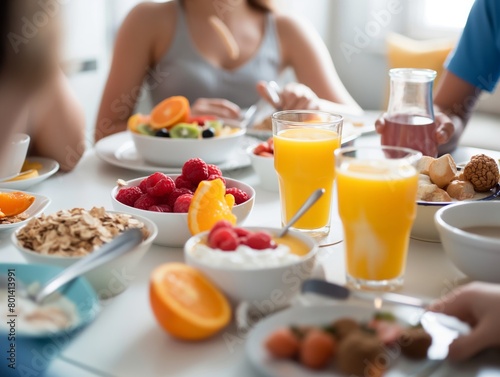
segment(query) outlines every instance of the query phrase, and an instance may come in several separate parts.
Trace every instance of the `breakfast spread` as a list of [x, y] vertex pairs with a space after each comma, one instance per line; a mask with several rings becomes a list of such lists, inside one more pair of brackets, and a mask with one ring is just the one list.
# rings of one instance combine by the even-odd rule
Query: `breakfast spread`
[[0, 224], [11, 224], [19, 222], [26, 220], [29, 216], [24, 213], [33, 203], [35, 200], [35, 196], [22, 192], [17, 191], [15, 192], [0, 192]]
[[460, 201], [474, 198], [477, 193], [487, 192], [496, 187], [500, 181], [500, 175], [498, 165], [494, 159], [483, 154], [473, 156], [470, 161], [466, 164], [463, 170], [458, 170], [455, 161], [448, 153], [438, 158], [434, 158], [427, 156], [422, 157], [417, 166], [420, 173], [419, 180], [419, 186], [417, 194], [417, 200], [436, 202], [448, 202], [454, 200]]
[[234, 187], [230, 188], [225, 187], [225, 181], [219, 168], [215, 165], [207, 164], [200, 158], [193, 158], [184, 163], [182, 170], [182, 174], [174, 179], [160, 172], [155, 173], [142, 180], [138, 186], [126, 187], [121, 179], [118, 184], [123, 186], [118, 192], [115, 199], [121, 203], [138, 209], [159, 212], [187, 213], [190, 207], [194, 194], [201, 182], [219, 179], [224, 187], [224, 191], [225, 195], [233, 195], [235, 205], [243, 203], [249, 199], [248, 194], [242, 190]]
[[180, 96], [174, 96], [166, 99], [155, 106], [149, 115], [146, 115], [138, 113], [133, 115], [129, 118], [127, 123], [128, 129], [132, 132], [144, 135], [166, 138], [179, 139], [206, 139], [227, 136], [239, 131], [239, 128], [233, 128], [226, 125], [220, 120], [213, 116], [209, 115], [190, 117], [190, 106], [187, 98]]
[[[78, 324], [79, 318], [75, 304], [65, 296], [55, 293], [46, 299], [42, 304], [38, 304], [20, 295], [17, 296], [15, 311], [17, 324], [24, 334], [28, 334], [51, 333], [74, 327]], [[2, 308], [8, 308], [7, 303], [8, 298], [7, 291], [0, 291], [0, 303], [2, 303]], [[26, 290], [30, 292], [36, 292], [39, 288], [39, 283], [32, 283]], [[7, 327], [7, 322], [1, 321], [0, 326]]]
[[432, 342], [431, 336], [420, 326], [408, 327], [401, 325], [391, 313], [376, 313], [369, 322], [360, 322], [350, 318], [342, 318], [324, 326], [291, 326], [279, 329], [269, 334], [263, 345], [271, 356], [277, 359], [289, 359], [299, 363], [304, 366], [314, 370], [324, 369], [330, 366], [336, 368], [342, 373], [353, 376], [382, 376], [395, 360], [394, 356], [387, 357], [388, 347], [398, 347], [401, 354], [410, 359], [423, 359], [427, 357], [427, 352]]
[[22, 247], [44, 255], [72, 257], [79, 257], [87, 255], [105, 243], [109, 242], [120, 233], [130, 228], [140, 228], [144, 239], [150, 235], [143, 223], [129, 215], [109, 213], [103, 208], [94, 207], [90, 211], [80, 208], [74, 208], [70, 210], [62, 210], [50, 215], [42, 215], [29, 221], [17, 234], [17, 240]]

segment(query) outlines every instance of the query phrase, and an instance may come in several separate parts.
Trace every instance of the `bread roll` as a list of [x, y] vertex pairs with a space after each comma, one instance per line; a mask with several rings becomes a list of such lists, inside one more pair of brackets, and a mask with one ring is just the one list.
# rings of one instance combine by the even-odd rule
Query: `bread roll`
[[416, 166], [416, 168], [419, 173], [429, 175], [429, 168], [431, 164], [435, 159], [435, 158], [428, 156], [422, 156], [422, 157], [418, 162]]
[[460, 200], [470, 199], [474, 197], [475, 194], [474, 187], [470, 181], [453, 180], [447, 187], [447, 193], [453, 198]]
[[434, 184], [424, 184], [419, 186], [417, 192], [417, 200], [433, 202], [449, 202], [452, 200], [448, 193]]
[[431, 181], [439, 187], [442, 188], [446, 187], [451, 181], [455, 179], [457, 172], [456, 164], [450, 154], [445, 154], [432, 162], [429, 167], [429, 174]]

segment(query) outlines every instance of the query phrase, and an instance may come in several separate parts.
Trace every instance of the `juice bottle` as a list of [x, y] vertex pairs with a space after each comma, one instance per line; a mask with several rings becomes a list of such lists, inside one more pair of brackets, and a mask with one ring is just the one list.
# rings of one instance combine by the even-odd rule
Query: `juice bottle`
[[275, 168], [278, 174], [282, 207], [282, 219], [284, 223], [288, 222], [313, 191], [319, 188], [323, 188], [327, 191], [302, 218], [298, 220], [294, 227], [301, 229], [312, 230], [321, 228], [329, 225], [332, 189], [335, 175], [334, 150], [340, 146], [340, 135], [334, 131], [318, 128], [294, 128], [281, 131], [274, 137], [274, 152]]

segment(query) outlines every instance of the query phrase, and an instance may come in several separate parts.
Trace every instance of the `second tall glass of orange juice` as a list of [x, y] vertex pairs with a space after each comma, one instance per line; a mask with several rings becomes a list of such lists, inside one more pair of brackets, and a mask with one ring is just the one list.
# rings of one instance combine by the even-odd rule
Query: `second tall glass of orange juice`
[[418, 183], [418, 175], [415, 165], [421, 157], [421, 153], [410, 149], [397, 147], [350, 147], [336, 150], [338, 206], [344, 230], [344, 235], [347, 281], [356, 288], [392, 290], [401, 286], [403, 282], [410, 231], [416, 214], [416, 195]]
[[282, 217], [282, 225], [286, 225], [300, 207], [313, 192], [320, 188], [325, 188], [325, 193], [315, 205], [295, 223], [294, 228], [308, 233], [314, 237], [322, 237], [328, 234], [330, 229], [330, 220], [331, 200], [335, 173], [334, 150], [340, 147], [342, 126], [343, 120], [342, 116], [325, 112], [305, 111], [284, 111], [276, 113], [272, 116], [274, 141], [274, 161], [279, 180], [279, 185]]

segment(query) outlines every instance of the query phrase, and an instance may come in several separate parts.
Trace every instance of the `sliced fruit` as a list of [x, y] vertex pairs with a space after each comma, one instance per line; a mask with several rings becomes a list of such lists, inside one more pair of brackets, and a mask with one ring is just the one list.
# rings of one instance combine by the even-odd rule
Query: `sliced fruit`
[[175, 337], [186, 340], [200, 340], [210, 337], [228, 324], [231, 318], [231, 309], [227, 300], [219, 290], [200, 272], [194, 268], [180, 263], [169, 263], [157, 267], [152, 273], [150, 281], [150, 303], [154, 314], [158, 322], [163, 329]]
[[14, 216], [19, 214], [23, 212], [29, 208], [33, 204], [35, 197], [31, 195], [21, 192], [0, 192], [0, 217]]
[[136, 132], [142, 134], [151, 136], [155, 135], [155, 133], [156, 131], [147, 124], [139, 124], [136, 129]]
[[144, 125], [148, 125], [150, 122], [150, 116], [144, 114], [136, 113], [129, 118], [127, 124], [128, 129], [131, 131], [139, 133], [138, 129], [137, 129], [139, 125], [143, 124]]
[[154, 107], [151, 113], [151, 124], [154, 129], [170, 128], [178, 123], [185, 122], [189, 119], [190, 112], [189, 101], [184, 96], [173, 96], [164, 100]]
[[208, 115], [203, 115], [199, 116], [190, 117], [187, 123], [196, 123], [201, 126], [202, 126], [208, 121], [212, 121], [217, 119], [217, 117], [216, 116]]
[[224, 126], [224, 125], [221, 121], [217, 120], [210, 120], [204, 123], [207, 128], [211, 128], [214, 130], [215, 134], [215, 136], [219, 136]]
[[183, 123], [179, 123], [169, 130], [171, 138], [176, 138], [195, 139], [199, 138], [201, 131], [200, 132], [200, 127], [196, 124]]
[[17, 181], [34, 178], [39, 176], [38, 170], [33, 169], [29, 169], [31, 170], [22, 171], [19, 175], [15, 177], [5, 181], [6, 182], [10, 182]]
[[195, 192], [190, 205], [188, 213], [188, 225], [190, 232], [194, 235], [204, 231], [210, 230], [219, 220], [228, 220], [232, 225], [236, 224], [236, 217], [231, 211], [234, 204], [234, 198], [231, 194], [225, 195], [225, 186], [221, 179], [216, 179], [209, 181], [201, 181], [198, 186]]
[[21, 169], [22, 173], [23, 172], [34, 169], [35, 170], [39, 170], [43, 169], [43, 165], [42, 164], [38, 162], [34, 162], [27, 160], [25, 160]]

